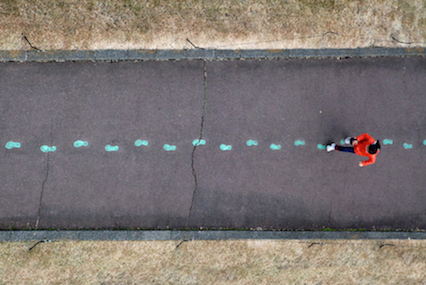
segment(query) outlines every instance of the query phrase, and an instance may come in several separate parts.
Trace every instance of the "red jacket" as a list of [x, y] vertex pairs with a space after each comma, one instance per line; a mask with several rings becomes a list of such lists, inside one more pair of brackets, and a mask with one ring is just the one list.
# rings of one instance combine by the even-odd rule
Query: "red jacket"
[[354, 146], [354, 150], [357, 155], [364, 156], [370, 158], [367, 160], [362, 162], [363, 166], [368, 166], [366, 165], [374, 164], [376, 160], [376, 155], [380, 152], [379, 148], [375, 154], [370, 154], [366, 149], [367, 147], [375, 142], [374, 138], [369, 135], [366, 133], [361, 135], [356, 138], [358, 140], [358, 144]]

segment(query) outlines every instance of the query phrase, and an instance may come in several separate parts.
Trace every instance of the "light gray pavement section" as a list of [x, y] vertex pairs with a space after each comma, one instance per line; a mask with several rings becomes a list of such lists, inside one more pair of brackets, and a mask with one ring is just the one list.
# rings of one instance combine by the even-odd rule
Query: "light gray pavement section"
[[188, 241], [195, 240], [247, 240], [251, 239], [264, 240], [308, 240], [312, 239], [329, 240], [361, 240], [372, 239], [379, 240], [426, 239], [426, 232], [361, 232], [341, 231], [337, 232], [317, 231], [118, 231], [98, 230], [96, 231], [0, 231], [0, 242], [19, 242], [47, 240], [53, 241], [64, 241], [68, 240], [87, 241], [105, 240], [120, 241], [128, 240], [133, 241], [151, 241], [184, 240]]
[[[0, 175], [2, 179], [0, 217], [1, 228], [34, 228], [37, 217], [41, 192], [42, 194], [39, 228], [64, 228], [68, 229], [93, 228], [151, 228], [184, 227], [195, 183], [191, 168], [192, 140], [199, 137], [204, 94], [203, 61], [177, 63], [172, 62], [118, 63], [48, 63], [2, 64], [0, 68], [0, 100], [2, 115], [0, 124], [2, 132], [0, 143], [2, 145]], [[3, 146], [10, 140], [21, 142], [21, 149], [6, 150]], [[56, 152], [46, 154], [40, 151], [40, 145], [56, 145]], [[89, 141], [89, 146], [76, 149], [72, 144], [77, 140]], [[107, 152], [104, 147], [108, 144], [120, 146], [118, 152]], [[164, 144], [176, 145], [178, 151], [166, 152], [163, 148]], [[137, 147], [133, 143], [138, 139], [147, 140], [150, 145]]]
[[[203, 136], [209, 147], [198, 147], [195, 154], [195, 166], [199, 181], [190, 225], [206, 228], [222, 228], [320, 229], [324, 228], [413, 229], [426, 227], [426, 147], [422, 143], [426, 138], [426, 58], [370, 58], [340, 60], [332, 59], [214, 62], [208, 64], [208, 94]], [[357, 162], [365, 158], [345, 153], [328, 153], [317, 149], [317, 144], [325, 144], [333, 140], [338, 142], [347, 136], [356, 136], [366, 132], [382, 142], [382, 150], [378, 155], [376, 164], [360, 169]], [[232, 145], [232, 151], [222, 151], [218, 148], [220, 144]], [[260, 145], [248, 147], [246, 143], [248, 139], [257, 140]], [[281, 150], [273, 151], [268, 147], [273, 143], [282, 146]], [[297, 147], [293, 144], [297, 140], [303, 140], [307, 144]], [[394, 140], [392, 145], [383, 145], [385, 138]], [[413, 149], [403, 149], [403, 143], [413, 144]]]
[[171, 60], [194, 59], [208, 59], [212, 60], [229, 59], [253, 59], [288, 58], [348, 57], [366, 57], [389, 56], [426, 56], [426, 49], [420, 47], [394, 48], [383, 48], [377, 47], [375, 48], [337, 49], [274, 49], [230, 50], [206, 49], [200, 48], [194, 49], [172, 50], [48, 50], [44, 51], [38, 50], [30, 50], [0, 51], [0, 61], [40, 62], [53, 61], [105, 61], [146, 60]]

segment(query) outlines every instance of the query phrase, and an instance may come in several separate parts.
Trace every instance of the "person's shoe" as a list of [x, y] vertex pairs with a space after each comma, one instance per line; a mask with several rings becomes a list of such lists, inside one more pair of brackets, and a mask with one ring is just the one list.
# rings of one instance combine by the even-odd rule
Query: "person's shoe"
[[346, 137], [348, 138], [345, 138], [344, 142], [346, 143], [344, 144], [350, 145], [351, 144], [351, 140], [352, 138], [351, 137]]
[[331, 144], [326, 146], [326, 148], [327, 152], [331, 152], [331, 151], [335, 150], [336, 146], [336, 144], [335, 143], [331, 143]]

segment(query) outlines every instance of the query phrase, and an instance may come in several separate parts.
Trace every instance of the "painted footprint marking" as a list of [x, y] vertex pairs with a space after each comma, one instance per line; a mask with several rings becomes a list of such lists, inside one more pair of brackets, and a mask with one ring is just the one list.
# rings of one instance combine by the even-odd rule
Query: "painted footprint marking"
[[109, 152], [116, 151], [120, 150], [119, 149], [119, 146], [112, 146], [108, 144], [108, 145], [105, 146], [105, 150]]
[[21, 146], [22, 145], [18, 142], [8, 141], [10, 142], [7, 142], [5, 146], [7, 148], [5, 149], [20, 148]]
[[301, 146], [305, 145], [305, 141], [301, 140], [296, 140], [294, 143], [295, 146]]
[[192, 141], [193, 146], [195, 146], [206, 145], [206, 141], [202, 139], [201, 140], [197, 139], [196, 139]]
[[176, 146], [174, 145], [165, 144], [164, 147], [163, 145], [164, 150], [169, 151], [174, 151], [176, 150]]
[[84, 147], [82, 146], [86, 147], [88, 146], [88, 142], [86, 141], [78, 140], [74, 142], [74, 146], [75, 148]]
[[221, 150], [224, 151], [228, 151], [232, 150], [232, 146], [230, 145], [221, 144], [220, 147]]
[[148, 141], [144, 140], [141, 140], [139, 139], [135, 141], [134, 145], [137, 147], [144, 146], [148, 146]]
[[326, 149], [326, 145], [318, 144], [317, 147], [319, 150], [325, 150]]
[[281, 145], [277, 145], [273, 143], [270, 145], [271, 150], [272, 149], [273, 150], [280, 150], [281, 149]]
[[251, 139], [247, 141], [246, 144], [248, 146], [257, 146], [258, 145], [258, 141], [256, 140], [251, 140]]
[[393, 141], [389, 139], [384, 139], [383, 142], [384, 145], [392, 145], [393, 143]]
[[51, 147], [46, 145], [42, 145], [40, 148], [41, 151], [45, 153], [51, 152], [55, 152], [56, 150], [56, 146], [51, 146]]
[[413, 147], [413, 145], [412, 144], [404, 143], [403, 146], [405, 149], [412, 149]]

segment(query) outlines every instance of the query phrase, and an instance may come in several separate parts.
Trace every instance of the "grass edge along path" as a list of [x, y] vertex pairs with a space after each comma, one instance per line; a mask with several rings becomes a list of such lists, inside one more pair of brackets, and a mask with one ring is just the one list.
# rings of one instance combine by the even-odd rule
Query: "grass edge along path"
[[420, 284], [424, 281], [426, 269], [426, 240], [330, 240], [318, 239], [316, 240], [243, 240], [211, 241], [75, 241], [42, 242], [35, 246], [36, 242], [0, 242], [0, 283], [9, 284], [171, 284], [316, 284], [320, 282], [329, 284]]

